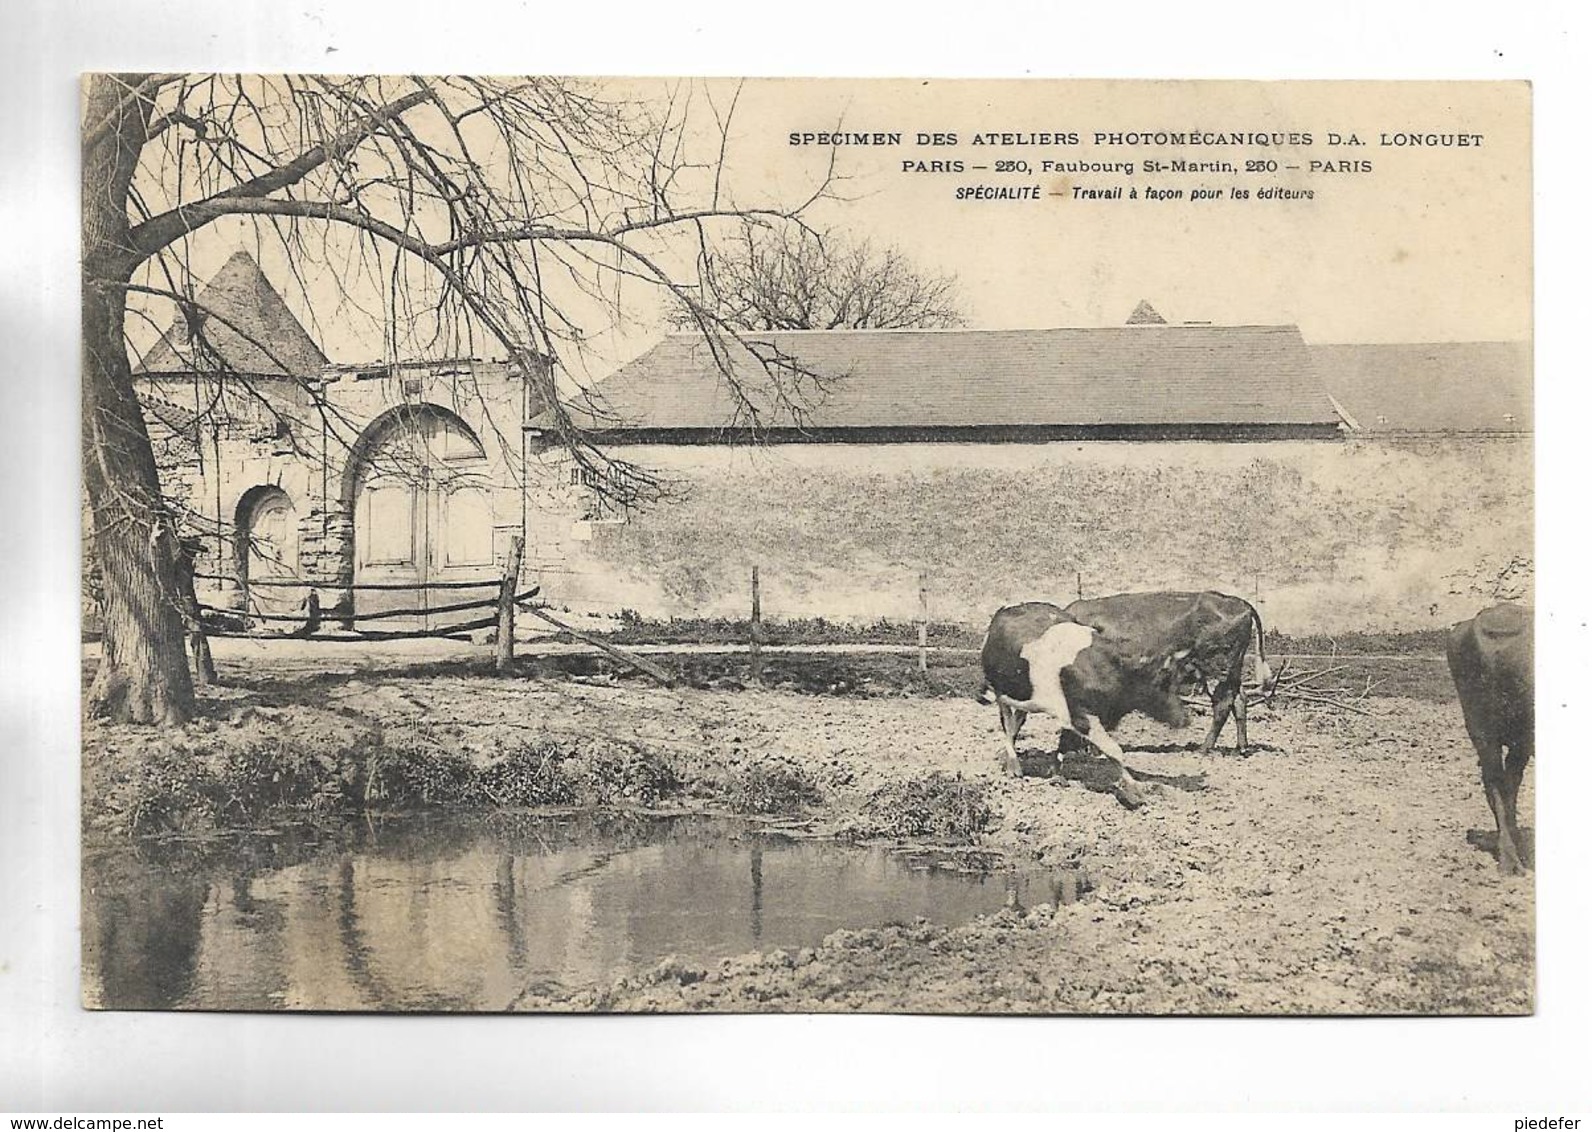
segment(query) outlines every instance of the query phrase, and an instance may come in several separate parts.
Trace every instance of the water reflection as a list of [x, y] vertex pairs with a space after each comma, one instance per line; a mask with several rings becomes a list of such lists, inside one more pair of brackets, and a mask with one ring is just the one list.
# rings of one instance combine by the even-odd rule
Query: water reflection
[[152, 847], [91, 853], [85, 861], [84, 984], [87, 1005], [131, 1009], [500, 1010], [532, 985], [545, 989], [605, 983], [669, 955], [701, 963], [752, 950], [812, 946], [836, 928], [909, 921], [918, 916], [953, 924], [1010, 903], [1068, 902], [1077, 897], [1079, 878], [951, 871], [870, 848], [769, 837], [732, 822], [705, 818], [653, 819], [495, 815], [490, 818], [414, 818], [321, 833], [244, 842], [224, 867]]
[[193, 878], [162, 877], [157, 880], [114, 858], [84, 892], [83, 940], [85, 971], [94, 970], [94, 979], [85, 978], [85, 984], [116, 986], [118, 997], [128, 1006], [152, 1009], [172, 1008], [187, 1003], [193, 990], [208, 891], [204, 883]]

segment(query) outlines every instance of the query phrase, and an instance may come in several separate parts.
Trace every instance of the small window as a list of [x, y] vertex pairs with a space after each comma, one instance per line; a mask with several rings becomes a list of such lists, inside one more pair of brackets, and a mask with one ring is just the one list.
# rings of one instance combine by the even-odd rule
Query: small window
[[279, 415], [273, 413], [258, 422], [251, 432], [250, 439], [256, 442], [288, 442], [292, 439], [288, 422]]
[[623, 523], [629, 520], [629, 505], [623, 501], [621, 489], [622, 481], [613, 475], [600, 469], [592, 469], [575, 466], [570, 468], [570, 485], [585, 488], [581, 514], [583, 521], [598, 523]]

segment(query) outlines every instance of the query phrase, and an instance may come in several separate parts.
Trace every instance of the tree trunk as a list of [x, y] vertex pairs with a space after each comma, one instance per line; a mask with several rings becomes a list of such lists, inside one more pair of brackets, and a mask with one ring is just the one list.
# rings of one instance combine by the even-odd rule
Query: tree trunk
[[96, 75], [85, 97], [85, 121], [115, 120], [112, 136], [83, 155], [82, 405], [84, 479], [93, 516], [94, 544], [103, 581], [103, 655], [86, 703], [90, 714], [141, 723], [178, 724], [191, 717], [195, 698], [185, 650], [184, 599], [175, 526], [162, 501], [155, 458], [134, 388], [124, 338], [125, 290], [139, 258], [128, 245], [127, 188], [148, 133], [148, 104], [124, 98], [127, 83]]
[[85, 286], [83, 340], [84, 475], [93, 514], [94, 542], [103, 580], [103, 630], [101, 662], [87, 701], [90, 714], [134, 722], [176, 724], [191, 717], [195, 697], [185, 650], [184, 605], [174, 527], [162, 504], [154, 456], [131, 381], [121, 333], [122, 295]]

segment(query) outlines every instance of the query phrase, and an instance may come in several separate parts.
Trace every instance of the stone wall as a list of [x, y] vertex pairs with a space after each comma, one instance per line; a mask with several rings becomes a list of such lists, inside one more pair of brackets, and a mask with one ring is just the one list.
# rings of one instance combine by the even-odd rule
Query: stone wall
[[1157, 588], [1216, 588], [1255, 599], [1270, 626], [1293, 632], [1429, 628], [1467, 616], [1493, 596], [1530, 597], [1532, 548], [1532, 456], [1529, 436], [1255, 442], [1094, 442], [1027, 445], [783, 445], [766, 448], [631, 446], [616, 452], [662, 473], [675, 495], [618, 523], [577, 521], [578, 497], [533, 514], [529, 537], [544, 593], [561, 604], [602, 614], [630, 608], [646, 616], [746, 616], [750, 567], [760, 566], [764, 616], [910, 620], [916, 616], [919, 572], [928, 574], [933, 618], [978, 624], [1003, 602]]
[[[154, 412], [146, 412], [167, 495], [188, 510], [184, 529], [203, 538], [207, 549], [198, 569], [208, 575], [234, 574], [239, 503], [251, 491], [268, 485], [280, 488], [292, 500], [297, 520], [298, 576], [334, 587], [352, 580], [354, 470], [371, 435], [399, 407], [432, 406], [461, 420], [482, 444], [492, 488], [494, 548], [498, 560], [506, 557], [510, 539], [523, 530], [523, 468], [521, 446], [525, 385], [518, 375], [502, 363], [467, 363], [327, 372], [317, 400], [303, 382], [257, 380], [251, 393], [185, 377], [142, 380], [141, 393], [184, 407], [190, 403], [203, 409], [198, 426], [164, 423]], [[238, 598], [234, 586], [212, 581], [201, 584], [202, 600], [229, 604]], [[334, 605], [339, 595], [333, 588], [323, 594], [323, 603]]]

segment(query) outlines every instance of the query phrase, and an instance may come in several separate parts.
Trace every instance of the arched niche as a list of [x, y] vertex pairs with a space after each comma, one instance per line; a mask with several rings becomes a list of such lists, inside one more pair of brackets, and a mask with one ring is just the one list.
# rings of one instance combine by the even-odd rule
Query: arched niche
[[299, 548], [299, 515], [294, 500], [279, 485], [263, 484], [248, 488], [239, 498], [234, 515], [235, 540], [234, 547], [236, 575], [245, 598], [246, 611], [262, 613], [283, 613], [297, 608], [304, 599], [304, 592], [291, 586], [272, 583], [298, 582], [301, 578]]

